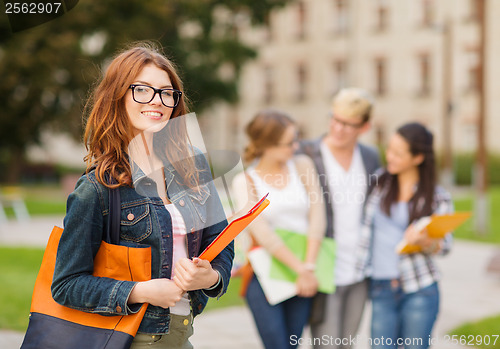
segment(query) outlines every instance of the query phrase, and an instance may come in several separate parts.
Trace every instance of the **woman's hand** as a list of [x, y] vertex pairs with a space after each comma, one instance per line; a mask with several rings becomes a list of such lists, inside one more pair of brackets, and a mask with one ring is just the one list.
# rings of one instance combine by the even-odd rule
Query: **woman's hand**
[[186, 291], [196, 290], [209, 288], [217, 283], [219, 279], [219, 273], [216, 272], [208, 261], [199, 258], [195, 258], [192, 260], [185, 258], [181, 258], [176, 263], [172, 279], [178, 287]]
[[299, 273], [298, 272], [298, 277], [296, 282], [297, 290], [297, 295], [301, 297], [310, 297], [314, 296], [317, 292], [319, 284], [313, 270], [303, 267]]
[[440, 250], [440, 246], [439, 239], [430, 238], [426, 229], [420, 230], [420, 231], [416, 229], [412, 223], [405, 232], [405, 238], [408, 243], [414, 245], [419, 245], [422, 249], [424, 253], [434, 253]]
[[163, 278], [159, 278], [137, 283], [130, 294], [128, 302], [129, 304], [142, 303], [147, 303], [164, 308], [168, 308], [174, 306], [181, 298], [184, 292], [181, 288], [176, 285], [176, 283], [169, 279]]

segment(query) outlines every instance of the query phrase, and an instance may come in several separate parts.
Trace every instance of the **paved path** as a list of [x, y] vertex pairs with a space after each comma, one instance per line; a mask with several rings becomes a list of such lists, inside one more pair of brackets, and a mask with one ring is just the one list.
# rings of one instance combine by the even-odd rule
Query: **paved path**
[[[440, 286], [442, 295], [440, 313], [433, 336], [440, 343], [433, 348], [441, 349], [461, 347], [443, 341], [444, 334], [451, 329], [467, 321], [471, 321], [491, 315], [500, 314], [500, 276], [486, 273], [486, 265], [497, 247], [477, 243], [457, 241], [451, 254], [439, 260], [443, 276]], [[249, 311], [246, 307], [233, 307], [204, 313], [195, 319], [195, 333], [192, 342], [196, 349], [262, 349], [261, 344]], [[62, 217], [33, 218], [30, 222], [20, 223], [12, 222], [7, 225], [0, 226], [0, 245], [44, 246], [53, 225], [62, 225]], [[0, 349], [19, 349], [24, 334], [10, 331], [0, 331]], [[360, 337], [366, 339], [369, 334], [369, 310], [364, 316], [360, 333]], [[306, 344], [309, 340], [307, 328], [302, 339], [304, 343], [300, 349], [311, 348]], [[355, 349], [368, 349], [368, 345], [364, 342], [357, 345]]]

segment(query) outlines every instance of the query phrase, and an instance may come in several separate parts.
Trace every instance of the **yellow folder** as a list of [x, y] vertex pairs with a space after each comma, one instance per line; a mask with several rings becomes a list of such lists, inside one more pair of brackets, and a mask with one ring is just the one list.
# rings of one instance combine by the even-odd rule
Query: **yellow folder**
[[[433, 215], [429, 217], [424, 217], [415, 223], [415, 228], [420, 231], [426, 229], [428, 236], [435, 239], [441, 239], [445, 237], [445, 235], [452, 231], [464, 223], [471, 216], [471, 212], [456, 212], [456, 213], [440, 215]], [[417, 245], [408, 244], [404, 238], [396, 247], [396, 251], [400, 254], [407, 254], [422, 252], [421, 246]]]

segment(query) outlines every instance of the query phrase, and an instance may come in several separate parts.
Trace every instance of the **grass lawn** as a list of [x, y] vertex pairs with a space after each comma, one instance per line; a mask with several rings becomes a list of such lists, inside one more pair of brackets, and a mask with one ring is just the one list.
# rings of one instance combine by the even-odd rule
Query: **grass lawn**
[[[488, 195], [490, 206], [490, 230], [488, 234], [481, 236], [477, 234], [474, 228], [474, 216], [453, 232], [455, 238], [500, 244], [500, 215], [497, 213], [500, 212], [500, 187], [493, 187], [489, 190]], [[472, 211], [474, 214], [474, 205], [471, 191], [471, 194], [459, 199], [454, 199], [455, 209], [457, 211]]]
[[43, 249], [39, 248], [18, 248], [0, 247], [0, 298], [2, 301], [2, 310], [0, 313], [0, 328], [24, 331], [28, 324], [28, 319], [32, 293], [37, 273], [41, 263], [43, 255]]
[[[461, 343], [479, 348], [500, 348], [500, 315], [495, 316], [471, 323], [467, 323], [451, 331], [450, 334], [450, 338], [457, 338], [458, 342]], [[456, 334], [456, 337], [452, 336]]]
[[[14, 188], [15, 196], [21, 196], [25, 204], [30, 215], [34, 216], [39, 215], [64, 215], [66, 208], [66, 197], [60, 185], [42, 185], [44, 186], [37, 185]], [[7, 206], [5, 209], [6, 216], [10, 218], [15, 217], [12, 207]], [[10, 191], [3, 187], [4, 191]]]

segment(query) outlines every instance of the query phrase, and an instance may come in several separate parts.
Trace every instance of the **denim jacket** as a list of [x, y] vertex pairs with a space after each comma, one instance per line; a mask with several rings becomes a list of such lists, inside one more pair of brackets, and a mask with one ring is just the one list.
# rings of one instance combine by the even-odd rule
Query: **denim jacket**
[[[99, 249], [102, 238], [102, 232], [107, 228], [107, 217], [109, 210], [109, 190], [97, 181], [93, 170], [80, 178], [74, 191], [70, 194], [67, 204], [67, 213], [64, 219], [64, 231], [59, 244], [52, 286], [52, 293], [54, 300], [63, 305], [84, 311], [106, 315], [124, 315], [137, 312], [140, 306], [127, 304], [132, 289], [136, 283], [92, 276], [93, 268], [93, 259]], [[131, 247], [151, 247], [152, 260], [151, 267], [152, 278], [171, 278], [173, 237], [170, 215], [160, 197], [140, 195], [133, 187], [120, 186], [121, 205], [120, 244]], [[197, 154], [195, 162], [199, 172], [201, 192], [190, 189], [179, 183], [179, 175], [171, 165], [165, 165], [164, 171], [168, 197], [183, 216], [187, 231], [187, 250], [190, 258], [200, 254], [228, 224], [212, 180], [211, 173], [205, 158], [202, 154]], [[221, 281], [218, 287], [212, 290], [203, 290], [189, 291], [189, 295], [193, 317], [201, 313], [210, 297], [219, 297], [227, 290], [234, 254], [234, 250], [232, 242], [211, 262], [212, 268], [220, 273]], [[149, 305], [139, 328], [139, 333], [158, 334], [169, 333], [170, 309]], [[134, 187], [147, 187], [156, 184], [140, 173], [134, 177]]]

